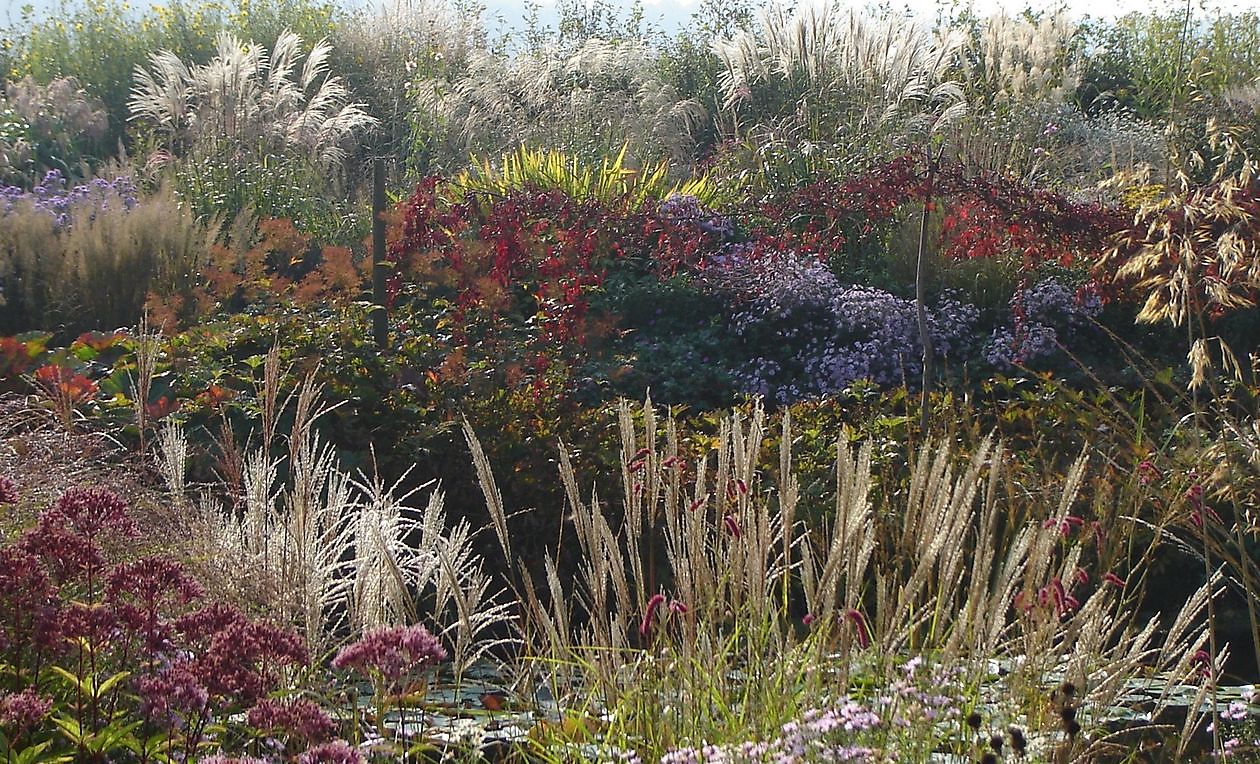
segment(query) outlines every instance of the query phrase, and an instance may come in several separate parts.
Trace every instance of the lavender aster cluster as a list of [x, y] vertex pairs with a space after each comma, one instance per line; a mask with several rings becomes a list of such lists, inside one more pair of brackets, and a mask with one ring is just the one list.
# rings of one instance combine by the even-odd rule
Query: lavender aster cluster
[[813, 761], [861, 762], [878, 760], [876, 750], [858, 743], [862, 733], [878, 729], [883, 722], [878, 714], [860, 703], [849, 699], [844, 699], [830, 708], [807, 710], [800, 718], [782, 725], [778, 736], [768, 741], [749, 742], [727, 746], [704, 745], [697, 748], [685, 748], [672, 751], [661, 757], [660, 764], [750, 764], [754, 762], [781, 762], [785, 764]]
[[657, 210], [658, 216], [667, 221], [681, 225], [694, 225], [705, 232], [721, 238], [730, 237], [734, 232], [734, 226], [730, 220], [703, 206], [695, 196], [684, 194], [674, 194], [659, 203]]
[[1088, 330], [1093, 320], [1102, 311], [1102, 299], [1093, 283], [1074, 290], [1058, 279], [1047, 278], [1017, 292], [1011, 299], [1012, 326], [1000, 326], [995, 329], [984, 349], [985, 358], [992, 365], [1001, 369], [1051, 358], [1058, 353], [1061, 345], [1070, 342], [1073, 337]]
[[89, 222], [93, 221], [98, 213], [117, 207], [126, 211], [133, 209], [138, 202], [138, 192], [131, 178], [127, 176], [120, 176], [112, 180], [98, 178], [69, 187], [66, 178], [57, 170], [50, 170], [39, 183], [28, 192], [17, 186], [0, 186], [0, 215], [8, 215], [26, 204], [33, 210], [53, 216], [59, 228], [67, 227], [83, 216]]
[[[791, 253], [766, 253], [738, 244], [709, 259], [703, 278], [707, 287], [728, 295], [736, 306], [729, 321], [732, 334], [744, 344], [749, 360], [734, 373], [742, 391], [789, 403], [804, 397], [834, 394], [863, 379], [885, 387], [916, 382], [921, 374], [922, 347], [914, 302], [873, 287], [841, 284], [823, 262]], [[979, 311], [947, 295], [929, 310], [929, 328], [938, 357], [960, 357], [970, 350], [972, 329]]]

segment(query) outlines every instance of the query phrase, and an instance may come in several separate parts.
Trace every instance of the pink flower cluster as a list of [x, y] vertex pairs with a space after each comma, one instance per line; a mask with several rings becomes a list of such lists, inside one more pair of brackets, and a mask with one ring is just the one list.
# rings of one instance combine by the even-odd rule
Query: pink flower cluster
[[279, 699], [269, 698], [261, 701], [247, 714], [248, 725], [262, 731], [272, 733], [282, 733], [310, 744], [321, 744], [332, 738], [337, 728], [335, 723], [319, 705], [310, 700], [302, 698]]
[[331, 742], [313, 747], [301, 754], [298, 758], [298, 764], [365, 764], [366, 760], [361, 752], [343, 740], [336, 740]]
[[52, 707], [52, 700], [40, 696], [30, 689], [26, 689], [21, 692], [7, 695], [0, 699], [0, 725], [15, 730], [18, 735], [33, 727], [42, 720]]
[[0, 504], [10, 504], [17, 503], [19, 499], [17, 485], [10, 477], [0, 477]]
[[378, 675], [392, 682], [398, 680], [410, 672], [437, 664], [448, 656], [439, 640], [421, 624], [410, 626], [384, 627], [367, 632], [360, 640], [343, 648], [333, 660], [332, 665], [337, 669], [352, 668], [370, 677]]

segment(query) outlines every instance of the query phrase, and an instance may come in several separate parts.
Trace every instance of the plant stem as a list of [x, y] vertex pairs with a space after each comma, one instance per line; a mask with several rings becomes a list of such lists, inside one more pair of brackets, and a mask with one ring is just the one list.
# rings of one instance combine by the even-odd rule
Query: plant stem
[[933, 184], [936, 162], [928, 155], [927, 189], [924, 197], [918, 246], [915, 281], [915, 303], [919, 334], [923, 350], [920, 419], [920, 431], [926, 436], [930, 419], [929, 403], [930, 399], [930, 383], [932, 375], [933, 348], [925, 303], [927, 259], [927, 244], [930, 213], [932, 208]]

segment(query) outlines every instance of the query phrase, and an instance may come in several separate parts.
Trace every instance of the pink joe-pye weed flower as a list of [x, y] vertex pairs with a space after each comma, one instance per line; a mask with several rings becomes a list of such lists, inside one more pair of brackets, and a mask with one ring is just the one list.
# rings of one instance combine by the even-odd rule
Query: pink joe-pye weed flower
[[10, 477], [4, 476], [0, 478], [0, 504], [13, 504], [18, 502], [19, 496], [17, 484]]
[[337, 725], [319, 705], [309, 699], [301, 698], [290, 698], [284, 699], [268, 698], [262, 700], [247, 713], [247, 723], [258, 730], [273, 734], [280, 733], [286, 734], [309, 745], [324, 743], [331, 739], [336, 731]]
[[141, 701], [141, 712], [152, 722], [164, 728], [178, 728], [183, 720], [199, 716], [206, 712], [210, 697], [209, 692], [186, 664], [179, 663], [163, 668], [155, 674], [142, 676], [135, 681], [135, 689]]
[[366, 759], [359, 750], [343, 740], [336, 740], [310, 748], [298, 757], [298, 764], [365, 764]]
[[390, 681], [397, 681], [407, 673], [435, 665], [446, 658], [447, 654], [437, 637], [433, 636], [423, 625], [418, 624], [410, 626], [384, 627], [367, 632], [360, 640], [341, 649], [331, 664], [337, 669], [352, 668], [369, 677], [378, 675]]
[[128, 503], [114, 492], [104, 488], [94, 487], [73, 487], [65, 491], [49, 510], [44, 512], [40, 519], [40, 525], [58, 524], [75, 534], [88, 539], [94, 539], [103, 534], [111, 534], [121, 537], [135, 537], [140, 531], [130, 515]]
[[33, 690], [29, 688], [20, 692], [0, 697], [0, 725], [12, 732], [11, 737], [16, 737], [39, 724], [52, 708], [53, 703], [51, 699], [40, 696]]

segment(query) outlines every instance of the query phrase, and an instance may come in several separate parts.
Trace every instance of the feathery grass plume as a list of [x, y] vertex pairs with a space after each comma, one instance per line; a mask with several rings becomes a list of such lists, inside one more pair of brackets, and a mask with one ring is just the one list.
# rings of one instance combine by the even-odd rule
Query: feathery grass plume
[[168, 418], [158, 430], [158, 448], [157, 455], [159, 470], [167, 492], [178, 507], [187, 505], [187, 465], [189, 453], [189, 441], [181, 424]]
[[480, 488], [486, 501], [493, 529], [506, 559], [513, 560], [507, 524], [508, 517], [503, 504], [502, 496], [497, 486], [488, 460], [470, 424], [465, 417], [463, 424], [464, 435], [472, 455], [473, 463], [477, 473]]
[[142, 316], [135, 341], [136, 373], [135, 377], [131, 378], [133, 398], [132, 402], [139, 436], [139, 451], [142, 456], [147, 452], [147, 443], [150, 393], [160, 350], [161, 334], [150, 334], [147, 316]]
[[1039, 101], [1061, 102], [1073, 95], [1081, 79], [1081, 50], [1076, 41], [1080, 25], [1064, 12], [1041, 14], [1038, 18], [1013, 17], [1005, 13], [994, 14], [983, 19], [972, 32], [961, 50], [966, 72], [964, 79], [973, 107], [1006, 108], [1022, 108]]
[[712, 48], [724, 68], [718, 83], [734, 124], [770, 124], [783, 119], [805, 128], [800, 138], [812, 145], [879, 145], [885, 138], [898, 141], [914, 134], [928, 134], [958, 120], [968, 109], [959, 83], [952, 78], [951, 67], [963, 39], [950, 29], [936, 36], [911, 23], [876, 22], [863, 17], [855, 10], [845, 13], [832, 6], [806, 5], [791, 11], [784, 8], [763, 9], [759, 28], [715, 40]]
[[1137, 319], [1145, 324], [1166, 321], [1175, 326], [1253, 306], [1255, 291], [1260, 284], [1260, 216], [1254, 211], [1260, 192], [1256, 163], [1230, 131], [1211, 124], [1208, 129], [1213, 149], [1218, 152], [1209, 183], [1197, 184], [1183, 171], [1172, 193], [1145, 201], [1138, 208], [1131, 227], [1119, 233], [1098, 264], [1096, 272], [1144, 302]]
[[328, 63], [331, 47], [325, 39], [316, 43], [302, 60], [302, 39], [288, 30], [280, 34], [270, 52], [255, 42], [243, 42], [225, 31], [216, 36], [216, 54], [207, 64], [185, 64], [170, 50], [152, 54], [149, 67], [136, 66], [129, 108], [132, 120], [150, 122], [165, 138], [170, 153], [180, 155], [185, 149], [200, 146], [234, 146], [254, 157], [277, 151], [294, 151], [323, 166], [335, 165], [345, 158], [344, 142], [352, 135], [375, 125], [378, 121], [350, 99], [350, 93], [340, 78], [329, 76]]
[[365, 110], [381, 119], [380, 125], [367, 136], [375, 156], [401, 156], [409, 151], [407, 144], [412, 132], [411, 120], [413, 83], [420, 73], [432, 77], [436, 72], [459, 72], [471, 54], [485, 45], [485, 26], [479, 15], [458, 11], [442, 0], [396, 0], [366, 8], [354, 15], [353, 22], [340, 24], [332, 32], [334, 45], [339, 59], [354, 62], [342, 70], [349, 88], [366, 103]]
[[681, 165], [691, 158], [693, 128], [707, 115], [697, 100], [682, 98], [660, 75], [655, 52], [639, 41], [608, 41], [591, 38], [567, 58], [543, 49], [511, 56], [481, 50], [470, 53], [463, 68], [444, 77], [431, 77], [415, 82], [418, 107], [413, 117], [427, 141], [425, 149], [432, 158], [499, 154], [525, 144], [562, 151], [590, 162], [615, 153], [620, 146], [627, 146], [627, 155], [640, 164], [662, 156]]
[[[328, 649], [343, 625], [351, 591], [350, 569], [354, 559], [354, 500], [350, 476], [338, 469], [335, 449], [318, 436], [312, 423], [334, 407], [318, 405], [320, 386], [309, 376], [297, 392], [294, 422], [289, 437], [289, 458], [274, 458], [258, 448], [247, 453], [243, 461], [241, 494], [243, 506], [239, 513], [225, 510], [209, 499], [201, 501], [203, 543], [215, 559], [231, 561], [233, 570], [244, 580], [232, 582], [236, 587], [256, 589], [276, 615], [294, 624], [315, 652]], [[285, 483], [280, 482], [280, 465], [286, 464]]]
[[435, 522], [441, 522], [441, 498], [435, 493], [429, 503], [430, 510], [420, 516], [405, 502], [420, 489], [398, 493], [405, 475], [392, 485], [387, 485], [376, 475], [355, 482], [358, 495], [353, 517], [355, 553], [351, 566], [352, 579], [349, 612], [351, 631], [359, 635], [380, 627], [405, 625], [418, 616], [414, 591], [433, 578], [434, 534], [430, 532]]
[[860, 602], [864, 593], [868, 568], [877, 542], [870, 501], [872, 444], [868, 441], [858, 449], [851, 449], [841, 441], [837, 441], [834, 517], [822, 535], [821, 556], [816, 556], [813, 543], [807, 542], [801, 545], [802, 558], [801, 577], [808, 612], [822, 623], [830, 623], [838, 619], [848, 603]]

